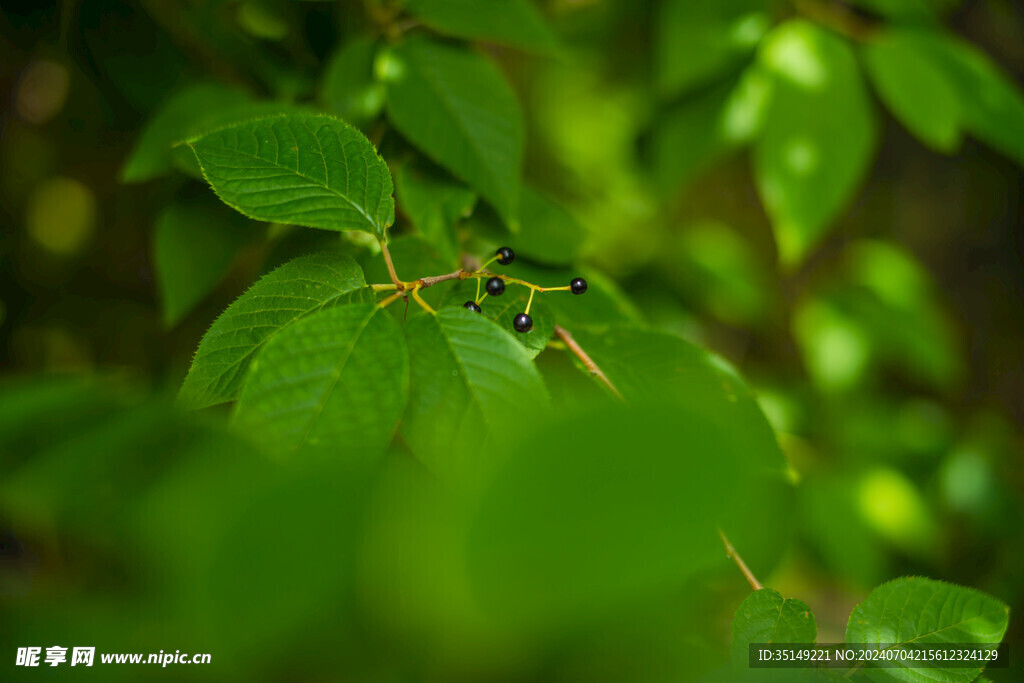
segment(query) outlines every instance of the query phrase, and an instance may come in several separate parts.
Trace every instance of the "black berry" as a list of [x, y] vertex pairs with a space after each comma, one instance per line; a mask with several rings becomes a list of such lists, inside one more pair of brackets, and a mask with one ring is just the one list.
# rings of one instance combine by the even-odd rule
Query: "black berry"
[[481, 308], [476, 302], [472, 301], [466, 301], [463, 305], [463, 307], [478, 314], [482, 312]]
[[498, 258], [497, 262], [502, 265], [509, 265], [515, 260], [515, 252], [510, 247], [504, 246], [495, 251]]
[[499, 296], [503, 294], [505, 290], [505, 283], [500, 277], [491, 277], [486, 283], [485, 288], [487, 293], [491, 296]]
[[572, 279], [570, 283], [570, 289], [573, 295], [578, 295], [582, 294], [587, 291], [587, 282], [582, 278], [578, 277]]
[[527, 313], [518, 313], [513, 320], [513, 326], [516, 331], [522, 333], [528, 332], [532, 329], [533, 323], [532, 319]]

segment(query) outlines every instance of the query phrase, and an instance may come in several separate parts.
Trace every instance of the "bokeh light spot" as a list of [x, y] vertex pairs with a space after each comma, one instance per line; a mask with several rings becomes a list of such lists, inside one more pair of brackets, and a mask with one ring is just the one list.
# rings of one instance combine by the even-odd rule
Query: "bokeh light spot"
[[926, 504], [912, 482], [900, 472], [885, 467], [870, 471], [862, 478], [858, 490], [859, 509], [866, 522], [885, 538], [909, 551], [924, 551], [931, 547], [935, 540], [935, 530]]
[[812, 35], [801, 27], [792, 27], [787, 30], [779, 33], [774, 40], [770, 40], [765, 51], [765, 59], [775, 72], [798, 86], [813, 90], [821, 89], [828, 79], [828, 70], [820, 55]]
[[272, 8], [267, 6], [260, 2], [246, 2], [239, 6], [237, 17], [239, 24], [246, 32], [255, 37], [273, 41], [280, 41], [288, 35], [288, 23]]
[[805, 362], [811, 374], [822, 389], [841, 390], [854, 386], [867, 369], [872, 351], [868, 338], [858, 326], [843, 315], [820, 301], [804, 306], [798, 311], [795, 321], [795, 331], [804, 350]]
[[752, 47], [757, 45], [770, 26], [768, 17], [764, 13], [754, 12], [739, 17], [731, 26], [730, 37], [734, 45], [738, 47]]
[[801, 137], [795, 137], [788, 140], [784, 153], [786, 164], [794, 174], [808, 176], [813, 174], [818, 170], [820, 159], [819, 149], [809, 139]]
[[61, 177], [51, 177], [36, 187], [27, 200], [26, 227], [31, 238], [48, 251], [63, 256], [70, 256], [80, 251], [91, 238], [94, 232], [96, 216], [96, 200], [91, 190], [77, 180]]
[[33, 124], [42, 124], [52, 119], [63, 106], [67, 98], [69, 87], [69, 75], [65, 66], [53, 61], [44, 59], [31, 62], [22, 73], [15, 98], [15, 106], [20, 117]]
[[377, 80], [383, 82], [396, 82], [402, 80], [406, 71], [406, 64], [390, 50], [383, 50], [377, 56], [374, 62], [374, 75]]
[[993, 476], [989, 464], [981, 453], [973, 449], [964, 449], [953, 453], [945, 464], [942, 474], [942, 485], [945, 496], [950, 506], [959, 511], [974, 512], [984, 509], [994, 490]]

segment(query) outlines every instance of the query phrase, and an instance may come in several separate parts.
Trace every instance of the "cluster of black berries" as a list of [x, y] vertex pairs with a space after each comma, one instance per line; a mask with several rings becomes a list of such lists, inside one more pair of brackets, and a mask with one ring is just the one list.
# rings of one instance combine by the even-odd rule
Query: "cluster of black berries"
[[[527, 312], [521, 312], [514, 317], [513, 324], [514, 329], [520, 333], [527, 333], [533, 328], [533, 320]], [[485, 290], [489, 296], [499, 296], [503, 294], [506, 288], [505, 281], [500, 277], [495, 276], [488, 279], [485, 285]], [[502, 265], [509, 265], [515, 260], [515, 253], [509, 246], [499, 248], [496, 252], [497, 262]], [[587, 289], [587, 283], [582, 277], [577, 277], [570, 280], [569, 290], [575, 295], [583, 294]], [[463, 307], [477, 313], [481, 313], [482, 309], [476, 301], [471, 300], [464, 303]]]

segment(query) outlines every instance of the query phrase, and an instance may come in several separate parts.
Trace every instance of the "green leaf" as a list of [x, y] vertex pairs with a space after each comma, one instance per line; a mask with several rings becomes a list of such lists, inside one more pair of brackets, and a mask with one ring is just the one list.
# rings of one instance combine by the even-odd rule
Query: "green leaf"
[[959, 122], [961, 118], [959, 98], [942, 67], [931, 55], [921, 49], [916, 32], [904, 29], [891, 29], [878, 33], [864, 45], [862, 51], [867, 70], [880, 97], [896, 118], [925, 144], [941, 152], [952, 153], [960, 144]]
[[816, 622], [807, 604], [797, 599], [785, 598], [773, 589], [765, 588], [755, 591], [747, 596], [736, 611], [732, 624], [732, 655], [734, 665], [742, 669], [747, 668], [749, 643], [815, 643], [817, 636]]
[[[187, 632], [210, 643], [239, 663], [231, 668], [240, 676], [259, 678], [258, 670], [296, 650], [294, 639], [327, 614], [330, 626], [302, 645], [303, 660], [311, 664], [323, 642], [338, 642], [338, 648], [329, 648], [334, 665], [353, 666], [352, 648], [358, 648], [350, 624], [358, 613], [353, 604], [364, 498], [375, 482], [367, 467], [337, 458], [285, 463], [255, 456], [251, 449], [223, 452], [210, 448], [176, 467], [132, 514], [141, 521], [136, 543], [166, 576], [165, 595], [172, 596], [160, 616], [161, 623], [177, 616], [171, 631]], [[236, 563], [243, 556], [253, 565], [240, 575]], [[261, 653], [252, 660], [243, 653], [258, 645]]]
[[651, 403], [676, 407], [691, 420], [723, 430], [730, 446], [756, 463], [749, 474], [751, 482], [735, 482], [753, 486], [745, 503], [719, 519], [719, 524], [756, 574], [765, 574], [779, 558], [790, 534], [784, 527], [759, 515], [750, 515], [748, 511], [760, 507], [767, 511], [788, 509], [792, 496], [789, 486], [787, 468], [773, 431], [750, 390], [732, 368], [719, 358], [672, 334], [641, 329], [631, 325], [619, 324], [599, 328], [570, 330], [575, 340], [600, 368], [630, 405], [647, 405]]
[[396, 188], [399, 207], [416, 229], [444, 255], [456, 262], [459, 254], [459, 241], [456, 234], [456, 223], [470, 215], [477, 200], [476, 194], [458, 182], [412, 164], [403, 164], [396, 173]]
[[876, 363], [887, 364], [898, 372], [942, 390], [949, 390], [964, 378], [964, 363], [952, 322], [940, 303], [935, 286], [928, 274], [912, 255], [884, 242], [865, 240], [848, 245], [844, 258], [831, 281], [827, 280], [797, 306], [793, 320], [794, 335], [800, 345], [812, 379], [824, 390], [845, 390], [863, 384]]
[[473, 40], [478, 40], [550, 54], [558, 51], [558, 40], [530, 0], [492, 0], [482, 3], [477, 0], [405, 0], [405, 9], [428, 27], [446, 35]]
[[758, 58], [772, 78], [772, 93], [761, 133], [754, 147], [754, 168], [758, 189], [773, 225], [781, 262], [792, 267], [816, 244], [853, 194], [868, 170], [877, 140], [876, 123], [852, 48], [842, 39], [804, 20], [792, 20], [775, 29], [764, 41]]
[[491, 202], [510, 226], [516, 226], [520, 189], [520, 172], [523, 150], [523, 126], [522, 115], [515, 95], [496, 66], [483, 56], [471, 50], [416, 36], [397, 46], [383, 58], [384, 66], [378, 65], [388, 82], [387, 116], [398, 131], [429, 157], [461, 178]]
[[577, 219], [561, 205], [543, 194], [529, 187], [522, 187], [520, 210], [521, 227], [519, 233], [510, 238], [515, 244], [516, 253], [539, 263], [557, 265], [564, 265], [572, 263], [578, 259], [582, 245], [585, 240], [586, 231]]
[[[616, 403], [592, 410], [559, 411], [556, 419], [519, 442], [511, 441], [502, 453], [487, 455], [497, 463], [474, 507], [467, 537], [467, 564], [475, 597], [488, 614], [500, 615], [500, 623], [534, 636], [614, 614], [630, 606], [654, 603], [678, 592], [688, 578], [714, 567], [724, 570], [729, 567], [714, 527], [721, 524], [736, 528], [737, 507], [747, 516], [780, 523], [780, 507], [766, 504], [761, 488], [774, 488], [768, 480], [750, 475], [762, 469], [764, 450], [746, 450], [730, 438], [730, 430], [743, 429], [683, 407], [650, 400], [624, 408]], [[759, 523], [747, 521], [748, 532]]]
[[[846, 643], [866, 643], [889, 644], [894, 648], [905, 649], [908, 644], [935, 644], [952, 643], [995, 644], [1000, 642], [1007, 629], [1009, 609], [1005, 604], [979, 591], [921, 577], [905, 577], [888, 582], [874, 589], [866, 599], [853, 610], [846, 631]], [[914, 662], [915, 668], [866, 668], [867, 673], [875, 681], [906, 681], [914, 683], [964, 683], [975, 679], [982, 669], [944, 668], [939, 660], [934, 666], [923, 667], [924, 662]]]
[[347, 256], [324, 253], [300, 257], [264, 276], [220, 315], [203, 338], [181, 389], [179, 399], [190, 408], [197, 409], [233, 400], [237, 397], [242, 380], [255, 353], [281, 330], [307, 314], [345, 300], [348, 296], [364, 290], [365, 282], [359, 266]]
[[689, 226], [671, 243], [666, 245], [659, 260], [662, 276], [675, 285], [676, 291], [725, 322], [740, 326], [758, 322], [766, 316], [776, 294], [772, 285], [773, 276], [768, 273], [753, 245], [728, 226], [714, 221], [706, 221]]
[[172, 146], [208, 127], [212, 119], [221, 117], [227, 112], [237, 112], [253, 104], [253, 97], [243, 91], [214, 84], [197, 84], [181, 90], [168, 99], [149, 120], [139, 136], [134, 148], [121, 170], [122, 182], [143, 182], [167, 173], [172, 167]]
[[216, 84], [197, 84], [178, 91], [155, 112], [142, 131], [132, 151], [121, 170], [121, 182], [144, 182], [163, 175], [175, 168], [201, 179], [201, 174], [193, 154], [179, 143], [220, 127], [261, 116], [305, 111], [299, 107], [278, 102], [259, 102], [246, 92]]
[[518, 425], [529, 424], [532, 415], [548, 402], [546, 390], [529, 354], [507, 331], [480, 315], [461, 308], [443, 308], [435, 315], [424, 315], [410, 319], [406, 328], [411, 364], [410, 400], [401, 431], [413, 452], [431, 467], [443, 472], [471, 474], [475, 465], [473, 458], [483, 458], [481, 451], [491, 439], [500, 439]]
[[944, 34], [922, 31], [916, 34], [916, 39], [922, 50], [928, 50], [958, 94], [962, 126], [975, 137], [1007, 155], [1020, 165], [1024, 165], [1024, 95], [1012, 79], [981, 51], [966, 41]]
[[215, 131], [190, 142], [205, 177], [223, 202], [251, 218], [339, 231], [362, 230], [384, 240], [386, 228], [394, 221], [393, 186], [388, 166], [361, 132], [337, 119], [326, 115], [283, 115], [244, 122]]
[[306, 317], [287, 328], [268, 342], [253, 362], [239, 398], [235, 419], [241, 428], [269, 436], [286, 448], [309, 447], [350, 457], [354, 454], [377, 453], [387, 446], [395, 432], [408, 396], [409, 382], [409, 360], [405, 342], [395, 320], [375, 305], [359, 303], [331, 308]]
[[686, 182], [741, 145], [749, 142], [760, 128], [768, 100], [770, 82], [764, 71], [755, 65], [745, 70], [739, 78], [730, 80], [691, 97], [670, 110], [661, 118], [654, 132], [653, 162], [663, 191], [672, 193], [678, 185]]
[[162, 302], [164, 324], [169, 327], [176, 324], [213, 290], [223, 277], [241, 249], [262, 235], [262, 228], [220, 205], [203, 205], [174, 203], [164, 210], [157, 220], [154, 238], [154, 264]]
[[[501, 328], [513, 332], [513, 336], [526, 350], [530, 358], [534, 358], [545, 349], [553, 334], [555, 322], [553, 314], [543, 301], [544, 293], [538, 293], [535, 297], [530, 309], [530, 315], [533, 320], [533, 328], [527, 333], [514, 332], [513, 321], [517, 314], [525, 311], [529, 296], [529, 290], [515, 285], [509, 285], [504, 294], [499, 297], [486, 297], [481, 303], [481, 315], [493, 321]], [[457, 283], [443, 299], [444, 306], [462, 306], [466, 301], [475, 300], [477, 296], [477, 280], [465, 280]], [[483, 290], [483, 281], [479, 281], [481, 294]]]
[[717, 2], [694, 2], [690, 0], [667, 0], [660, 4], [660, 11], [656, 24], [657, 65], [659, 72], [659, 85], [662, 93], [669, 96], [707, 83], [739, 63], [752, 52], [768, 29], [770, 20], [765, 0], [721, 0]]
[[513, 247], [518, 257], [539, 265], [566, 266], [577, 261], [588, 233], [579, 220], [565, 206], [535, 189], [523, 185], [519, 209], [520, 223], [519, 231], [513, 234], [489, 206], [478, 207], [467, 221], [467, 233], [497, 245], [507, 245]]
[[319, 84], [318, 99], [329, 112], [354, 125], [362, 127], [374, 120], [383, 108], [386, 95], [385, 86], [374, 79], [374, 59], [379, 44], [373, 39], [358, 37], [344, 43], [328, 60]]
[[[850, 481], [857, 475], [847, 469], [840, 469], [838, 474], [822, 475], [806, 478], [798, 489], [798, 511], [801, 521], [802, 535], [825, 569], [838, 578], [862, 586], [870, 586], [887, 576], [889, 568], [889, 555], [884, 544], [868, 525], [861, 510], [861, 502]], [[836, 529], [842, 529], [842, 534], [836, 534]]]

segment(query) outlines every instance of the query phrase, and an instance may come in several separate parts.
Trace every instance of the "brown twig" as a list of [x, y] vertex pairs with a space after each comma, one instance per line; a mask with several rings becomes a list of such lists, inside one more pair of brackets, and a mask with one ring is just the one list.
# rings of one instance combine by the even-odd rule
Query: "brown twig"
[[604, 384], [619, 400], [624, 400], [619, 391], [601, 369], [579, 345], [568, 330], [558, 325], [555, 325], [555, 333], [572, 353], [577, 356], [584, 365], [588, 371]]
[[717, 530], [725, 548], [727, 557], [733, 560], [751, 586], [753, 590], [761, 590], [763, 587], [748, 567], [732, 545], [721, 529]]
[[450, 273], [437, 276], [435, 276], [420, 278], [416, 281], [419, 283], [420, 289], [424, 289], [444, 281], [448, 281], [458, 279], [465, 279], [473, 275], [462, 269]]

